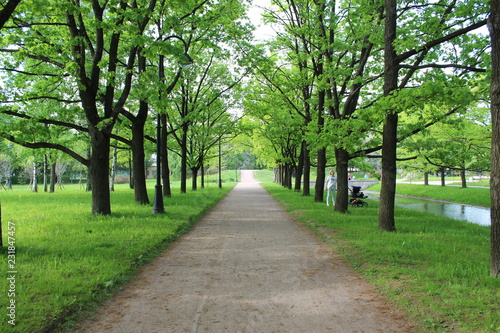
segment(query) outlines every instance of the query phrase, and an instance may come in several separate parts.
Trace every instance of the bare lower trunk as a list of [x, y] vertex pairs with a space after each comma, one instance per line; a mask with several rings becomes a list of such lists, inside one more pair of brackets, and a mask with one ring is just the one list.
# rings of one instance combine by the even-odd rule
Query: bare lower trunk
[[302, 195], [305, 196], [310, 196], [310, 170], [311, 166], [310, 159], [310, 152], [306, 142], [304, 145], [304, 161], [303, 182], [303, 186]]
[[388, 114], [386, 118], [386, 122], [384, 126], [384, 134], [382, 152], [382, 173], [380, 197], [379, 222], [379, 229], [386, 231], [395, 231], [394, 206], [396, 187], [396, 156], [397, 128], [398, 118], [397, 114]]
[[50, 187], [49, 191], [50, 193], [54, 193], [55, 192], [56, 178], [56, 163], [54, 163], [51, 165], [50, 178]]
[[303, 141], [301, 145], [301, 150], [299, 155], [298, 162], [295, 172], [295, 180], [294, 191], [299, 192], [300, 192], [302, 184], [302, 179], [304, 167], [304, 148], [305, 142]]
[[134, 182], [134, 196], [135, 202], [145, 205], [150, 203], [148, 196], [146, 184], [146, 177], [144, 145], [144, 125], [137, 121], [132, 124], [132, 142], [131, 146], [132, 152], [132, 161], [133, 165], [132, 169]]
[[347, 212], [348, 204], [348, 165], [349, 157], [348, 152], [344, 149], [340, 148], [336, 148], [335, 151], [336, 164], [337, 182], [337, 192], [334, 210], [343, 213]]
[[[379, 222], [379, 229], [386, 231], [395, 231], [394, 206], [396, 183], [396, 160], [398, 114], [393, 110], [387, 110], [385, 122], [383, 129], [382, 158], [382, 175], [380, 197]], [[398, 76], [398, 64], [395, 50], [394, 49], [394, 42], [396, 39], [397, 15], [397, 4], [396, 0], [385, 0], [386, 14], [384, 44], [384, 96], [389, 96], [397, 88]]]
[[195, 168], [191, 168], [192, 178], [192, 190], [195, 191], [197, 190], [197, 180], [199, 168], [197, 167]]
[[162, 128], [162, 147], [161, 160], [162, 162], [161, 167], [162, 171], [163, 191], [163, 197], [171, 197], [172, 195], [170, 183], [170, 178], [169, 157], [167, 144], [168, 142], [168, 133], [167, 128], [166, 115], [162, 114], [161, 116]]
[[446, 169], [442, 168], [440, 170], [440, 176], [441, 186], [445, 187], [444, 186], [446, 185], [445, 180], [445, 170]]
[[315, 196], [314, 201], [317, 202], [323, 202], [324, 190], [325, 177], [326, 173], [325, 171], [326, 165], [326, 149], [324, 148], [317, 151], [317, 164], [318, 162], [317, 171], [317, 175], [315, 187]]
[[466, 179], [465, 170], [463, 169], [460, 170], [460, 174], [461, 180], [462, 188], [467, 188], [467, 183]]
[[500, 277], [500, 1], [496, 0], [491, 0], [491, 14], [488, 22], [491, 36], [492, 56], [492, 77], [490, 89], [491, 101], [492, 134], [491, 155], [491, 175], [490, 184], [491, 206], [491, 230], [490, 251], [491, 255], [490, 260], [490, 275], [494, 277]]
[[187, 185], [187, 136], [188, 126], [187, 124], [183, 124], [182, 128], [183, 132], [182, 134], [181, 155], [181, 176], [180, 193], [186, 193]]
[[91, 181], [92, 199], [92, 214], [110, 215], [111, 213], [110, 195], [109, 184], [109, 165], [110, 143], [110, 137], [106, 133], [94, 129], [93, 133], [91, 133], [91, 139], [92, 149], [90, 163], [89, 173]]

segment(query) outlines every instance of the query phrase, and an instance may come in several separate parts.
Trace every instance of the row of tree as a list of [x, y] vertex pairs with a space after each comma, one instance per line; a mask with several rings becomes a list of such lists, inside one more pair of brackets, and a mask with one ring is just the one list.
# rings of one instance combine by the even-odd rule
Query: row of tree
[[[284, 177], [290, 187], [292, 172], [296, 175], [295, 187], [308, 196], [311, 166], [317, 169], [315, 200], [322, 201], [326, 166], [335, 165], [338, 177], [336, 211], [348, 211], [347, 166], [355, 158], [380, 155], [382, 162], [382, 183], [379, 228], [386, 231], [395, 231], [394, 204], [397, 159], [412, 157], [397, 148], [406, 140], [457, 114], [468, 114], [490, 98], [487, 93], [490, 75], [490, 43], [485, 29], [490, 6], [470, 0], [435, 1], [357, 0], [273, 0], [266, 12], [266, 20], [276, 28], [276, 38], [266, 47], [251, 47], [250, 28], [244, 21], [246, 1], [177, 0], [68, 0], [6, 0], [0, 15], [1, 52], [0, 133], [2, 137], [27, 147], [59, 149], [88, 167], [92, 188], [92, 213], [110, 215], [109, 160], [113, 140], [132, 151], [135, 200], [141, 203], [148, 203], [144, 176], [145, 142], [149, 141], [161, 145], [162, 161], [168, 161], [167, 151], [173, 141], [179, 148], [182, 179], [186, 179], [188, 164], [195, 177], [221, 140], [234, 134], [235, 117], [228, 112], [244, 97], [246, 118], [241, 121], [241, 131], [253, 127], [253, 149], [282, 166]], [[498, 219], [492, 219], [492, 275], [498, 276], [500, 268]], [[247, 90], [237, 90], [249, 71], [256, 71]], [[187, 71], [177, 66], [193, 58], [196, 64]], [[492, 193], [497, 190], [495, 169], [492, 163]], [[156, 124], [149, 120], [153, 110], [160, 115]], [[154, 136], [153, 124], [161, 129], [160, 135]], [[495, 144], [495, 123], [493, 119], [493, 148]], [[84, 151], [75, 144], [86, 142]]]
[[[491, 120], [481, 112], [489, 103], [489, 86], [491, 75], [490, 41], [486, 27], [490, 8], [487, 3], [467, 0], [441, 1], [352, 0], [347, 1], [297, 0], [273, 0], [265, 16], [276, 32], [276, 38], [267, 45], [272, 56], [266, 65], [260, 65], [254, 79], [253, 90], [246, 101], [247, 126], [253, 126], [253, 144], [262, 158], [281, 167], [284, 185], [292, 187], [291, 174], [297, 175], [295, 188], [308, 196], [311, 165], [316, 167], [315, 201], [322, 201], [326, 167], [335, 166], [338, 179], [335, 211], [346, 212], [348, 207], [348, 167], [356, 158], [382, 158], [382, 182], [379, 216], [379, 229], [386, 231], [395, 231], [394, 204], [397, 161], [420, 157], [434, 167], [455, 167], [461, 170], [488, 170], [491, 138]], [[498, 220], [492, 219], [492, 257], [491, 274], [498, 277], [500, 266]], [[444, 141], [449, 151], [442, 155]]]
[[[106, 1], [91, 0], [51, 1], [24, 0], [20, 1], [5, 1], [2, 8], [1, 47], [0, 135], [6, 139], [29, 148], [54, 149], [64, 152], [88, 168], [92, 194], [92, 213], [97, 214], [111, 214], [109, 178], [111, 148], [130, 149], [132, 156], [132, 174], [136, 201], [142, 204], [149, 203], [145, 178], [145, 159], [150, 149], [148, 145], [157, 144], [162, 147], [163, 161], [168, 161], [167, 147], [181, 156], [182, 192], [186, 191], [187, 168], [191, 169], [196, 189], [196, 176], [207, 159], [217, 154], [216, 145], [234, 135], [236, 118], [228, 111], [239, 103], [238, 87], [246, 71], [245, 66], [236, 66], [243, 57], [234, 49], [244, 49], [250, 30], [245, 20], [245, 2], [233, 0], [215, 2], [207, 1], [161, 1], [157, 0], [127, 1], [116, 0]], [[179, 66], [188, 59], [194, 59], [194, 65], [187, 70]], [[161, 126], [163, 134], [156, 138], [154, 134], [154, 126]], [[152, 121], [151, 113], [161, 114], [159, 124]], [[170, 193], [170, 180], [165, 178], [165, 195]], [[168, 163], [164, 163], [164, 177], [169, 177]]]

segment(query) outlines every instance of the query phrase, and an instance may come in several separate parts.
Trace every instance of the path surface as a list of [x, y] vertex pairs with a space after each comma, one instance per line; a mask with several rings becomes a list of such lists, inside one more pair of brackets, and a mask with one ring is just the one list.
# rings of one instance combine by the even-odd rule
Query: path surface
[[121, 292], [101, 306], [92, 321], [84, 322], [76, 332], [163, 332], [260, 332], [264, 333], [279, 332], [340, 332], [411, 332], [411, 327], [400, 313], [392, 308], [365, 282], [323, 243], [285, 211], [252, 177], [252, 173], [242, 171], [242, 181], [188, 233], [156, 259], [144, 267], [141, 273]]

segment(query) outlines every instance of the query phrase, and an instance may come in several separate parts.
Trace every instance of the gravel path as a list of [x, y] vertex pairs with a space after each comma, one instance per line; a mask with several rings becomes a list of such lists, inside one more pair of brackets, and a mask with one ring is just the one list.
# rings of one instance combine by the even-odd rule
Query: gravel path
[[188, 233], [143, 269], [136, 279], [127, 285], [125, 289], [100, 307], [93, 319], [82, 323], [75, 332], [168, 332], [287, 332], [385, 332], [412, 332], [412, 328], [401, 313], [394, 309], [322, 242], [292, 217], [253, 179], [251, 171], [242, 171], [242, 181]]

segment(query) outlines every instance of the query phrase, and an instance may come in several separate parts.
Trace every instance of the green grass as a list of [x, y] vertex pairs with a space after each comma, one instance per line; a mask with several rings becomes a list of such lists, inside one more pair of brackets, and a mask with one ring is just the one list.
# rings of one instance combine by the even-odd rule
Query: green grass
[[[7, 282], [7, 248], [2, 251], [2, 264], [0, 326], [0, 332], [53, 332], [64, 326], [69, 326], [74, 319], [82, 316], [82, 310], [91, 310], [103, 299], [115, 291], [135, 274], [139, 267], [156, 256], [180, 235], [187, 231], [204, 213], [228, 193], [235, 183], [224, 183], [223, 190], [210, 183], [207, 188], [185, 194], [178, 194], [179, 185], [173, 188], [173, 197], [164, 199], [166, 214], [152, 215], [152, 205], [142, 206], [133, 202], [133, 192], [125, 185], [115, 185], [115, 190], [112, 194], [112, 216], [91, 216], [90, 195], [76, 185], [68, 185], [54, 193], [33, 193], [26, 190], [26, 186], [19, 186], [11, 191], [0, 191], [0, 198], [2, 206], [2, 228], [6, 247], [8, 221], [15, 223], [15, 268], [16, 272], [15, 297], [16, 310], [15, 327], [8, 324], [6, 304], [9, 286]], [[154, 183], [150, 185], [150, 200], [152, 200]]]
[[[426, 185], [406, 184], [397, 183], [396, 192], [398, 194], [420, 197], [433, 198], [431, 199], [444, 200], [459, 203], [485, 207], [490, 207], [491, 203], [489, 189], [485, 188], [478, 188], [470, 187], [464, 188], [453, 186]], [[374, 191], [380, 191], [381, 184], [379, 183], [368, 187], [367, 190]]]
[[[489, 276], [489, 242], [490, 228], [482, 226], [432, 215], [422, 212], [396, 207], [395, 212], [397, 231], [392, 233], [378, 231], [378, 202], [367, 199], [369, 208], [350, 208], [347, 214], [337, 213], [323, 203], [313, 203], [313, 196], [306, 197], [275, 184], [267, 171], [258, 172], [258, 178], [266, 183], [261, 184], [297, 218], [323, 238], [336, 252], [342, 255], [345, 261], [357, 270], [394, 304], [407, 312], [420, 332], [500, 332], [500, 279], [495, 279]], [[432, 186], [435, 191], [441, 191], [442, 187]]]

